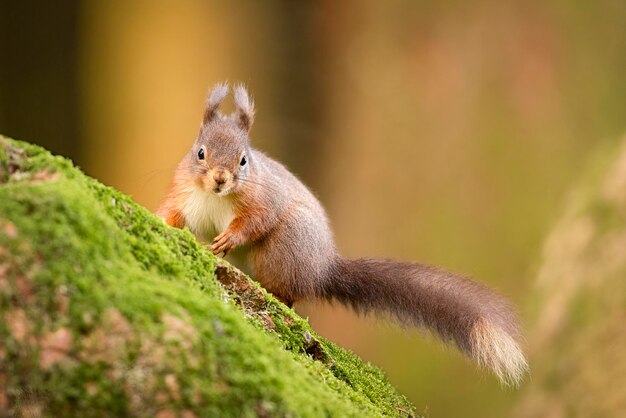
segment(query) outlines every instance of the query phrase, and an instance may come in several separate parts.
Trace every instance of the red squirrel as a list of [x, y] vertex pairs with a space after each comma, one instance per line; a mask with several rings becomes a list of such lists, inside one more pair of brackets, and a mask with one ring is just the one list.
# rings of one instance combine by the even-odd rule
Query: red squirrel
[[281, 164], [250, 146], [249, 134], [254, 118], [254, 105], [246, 89], [241, 84], [234, 89], [235, 112], [227, 117], [217, 110], [229, 92], [227, 84], [217, 84], [208, 95], [200, 131], [193, 145], [177, 167], [171, 186], [157, 213], [169, 225], [179, 228], [188, 227], [199, 239], [212, 242], [210, 249], [217, 256], [244, 244], [250, 244], [250, 259], [255, 278], [263, 287], [289, 306], [300, 300], [336, 300], [354, 309], [357, 313], [374, 312], [390, 314], [402, 323], [431, 330], [445, 341], [454, 343], [461, 351], [481, 365], [492, 370], [504, 384], [519, 384], [528, 367], [520, 345], [521, 335], [520, 328], [512, 307], [504, 298], [477, 282], [426, 264], [367, 258], [355, 259], [344, 258], [337, 251], [326, 213], [319, 201], [307, 187]]

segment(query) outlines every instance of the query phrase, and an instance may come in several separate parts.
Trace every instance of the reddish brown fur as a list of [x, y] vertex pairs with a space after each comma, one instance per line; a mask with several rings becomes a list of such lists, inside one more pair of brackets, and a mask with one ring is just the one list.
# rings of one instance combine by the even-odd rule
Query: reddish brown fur
[[[229, 117], [220, 116], [218, 108], [227, 91], [226, 85], [220, 85], [209, 96], [201, 130], [196, 142], [177, 168], [171, 188], [157, 213], [169, 224], [176, 227], [188, 226], [202, 236], [207, 222], [213, 223], [216, 229], [211, 248], [218, 255], [243, 244], [250, 244], [250, 256], [256, 279], [269, 291], [290, 305], [297, 301], [318, 298], [340, 301], [360, 312], [372, 311], [392, 314], [402, 322], [431, 330], [447, 341], [454, 342], [461, 350], [481, 364], [490, 368], [505, 382], [517, 382], [526, 369], [526, 362], [519, 347], [520, 331], [513, 310], [506, 300], [479, 283], [428, 265], [387, 260], [348, 260], [338, 255], [324, 209], [312, 193], [282, 165], [249, 146], [248, 134], [255, 114], [252, 102], [243, 88], [239, 86], [235, 93], [236, 114]], [[205, 150], [206, 158], [199, 158], [199, 149]], [[229, 225], [219, 225], [225, 218], [231, 219]]]
[[187, 170], [187, 165], [184, 160], [177, 168], [177, 174], [170, 184], [169, 190], [165, 198], [155, 214], [164, 219], [168, 225], [178, 228], [183, 228], [185, 225], [185, 220], [183, 215], [180, 210], [185, 194], [182, 192], [181, 185], [186, 184], [193, 181]]

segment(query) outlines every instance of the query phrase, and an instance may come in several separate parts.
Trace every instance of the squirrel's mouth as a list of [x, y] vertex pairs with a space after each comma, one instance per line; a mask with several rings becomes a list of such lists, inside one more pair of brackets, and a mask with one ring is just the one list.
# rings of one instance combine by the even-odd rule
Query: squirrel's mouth
[[216, 186], [212, 190], [213, 193], [218, 196], [223, 196], [229, 193], [230, 189], [229, 188]]

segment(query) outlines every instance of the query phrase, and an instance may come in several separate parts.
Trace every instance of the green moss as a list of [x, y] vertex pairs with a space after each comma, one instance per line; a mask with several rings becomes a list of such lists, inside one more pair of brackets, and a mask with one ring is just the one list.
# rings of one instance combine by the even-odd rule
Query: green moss
[[[160, 411], [182, 411], [199, 416], [413, 416], [413, 407], [388, 384], [381, 371], [315, 334], [308, 323], [237, 271], [205, 250], [187, 230], [172, 229], [122, 194], [84, 175], [65, 159], [55, 157], [39, 147], [0, 137], [0, 342], [0, 401], [4, 397], [12, 413], [39, 408], [46, 416], [153, 416]], [[221, 267], [230, 286], [222, 286], [215, 277]]]

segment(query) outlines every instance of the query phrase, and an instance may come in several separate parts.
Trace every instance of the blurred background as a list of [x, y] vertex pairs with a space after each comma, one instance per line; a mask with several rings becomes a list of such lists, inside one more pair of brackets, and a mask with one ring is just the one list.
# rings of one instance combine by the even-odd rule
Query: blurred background
[[[253, 144], [284, 163], [314, 190], [328, 210], [340, 250], [347, 256], [391, 257], [433, 263], [477, 278], [514, 299], [529, 330], [536, 326], [532, 301], [545, 238], [564, 211], [567, 192], [580, 178], [590, 154], [615, 146], [626, 128], [626, 3], [619, 0], [600, 0], [593, 2], [515, 0], [507, 1], [380, 1], [366, 0], [303, 2], [279, 1], [106, 1], [20, 2], [0, 0], [0, 133], [40, 144], [72, 159], [89, 174], [121, 190], [153, 211], [163, 196], [176, 164], [195, 139], [208, 86], [223, 80], [247, 83], [257, 103], [257, 120], [252, 132]], [[421, 411], [434, 416], [501, 417], [527, 410], [519, 406], [532, 388], [501, 389], [495, 379], [431, 338], [370, 318], [358, 318], [338, 306], [306, 304], [296, 307], [320, 333], [384, 369], [390, 379]], [[563, 416], [572, 411], [551, 409], [545, 416]]]

